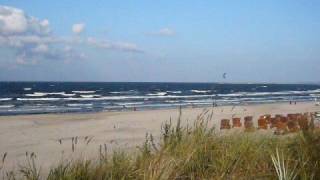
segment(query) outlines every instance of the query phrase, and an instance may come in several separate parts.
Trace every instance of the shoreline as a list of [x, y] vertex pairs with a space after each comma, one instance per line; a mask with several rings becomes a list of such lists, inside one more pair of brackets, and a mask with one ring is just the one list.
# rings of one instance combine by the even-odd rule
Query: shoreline
[[[119, 148], [124, 150], [135, 149], [144, 142], [146, 133], [152, 134], [156, 139], [160, 136], [162, 124], [171, 120], [174, 125], [179, 116], [179, 112], [177, 108], [171, 109], [132, 111], [108, 112], [85, 113], [81, 114], [77, 113], [23, 115], [9, 116], [0, 116], [0, 149], [1, 157], [6, 151], [8, 154], [6, 162], [8, 167], [14, 167], [18, 164], [25, 161], [25, 152], [33, 152], [37, 155], [37, 159], [42, 167], [47, 168], [59, 162], [65, 157], [72, 159], [76, 159], [80, 157], [92, 158], [92, 155], [98, 153], [100, 145], [106, 144], [109, 151]], [[182, 108], [182, 113], [181, 120], [182, 125], [192, 124], [199, 114], [206, 109], [213, 113], [213, 118], [210, 122], [210, 126], [219, 127], [220, 120], [224, 118], [230, 118], [234, 116], [241, 117], [243, 122], [243, 117], [249, 115], [254, 117], [253, 120], [256, 126], [258, 116], [265, 114], [281, 114], [320, 111], [320, 107], [310, 102], [302, 102], [295, 105], [289, 105], [289, 103], [278, 103], [249, 105], [229, 106], [220, 106], [212, 108]], [[78, 139], [74, 149], [72, 147], [75, 139]], [[218, 132], [220, 128], [216, 128]]]

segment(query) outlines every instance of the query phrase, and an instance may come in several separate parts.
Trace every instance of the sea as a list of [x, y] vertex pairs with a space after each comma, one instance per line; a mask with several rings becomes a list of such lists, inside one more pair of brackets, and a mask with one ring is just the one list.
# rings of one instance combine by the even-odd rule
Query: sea
[[320, 84], [239, 84], [217, 83], [169, 83], [147, 82], [0, 82], [0, 115], [40, 114], [51, 113], [81, 113], [105, 111], [125, 111], [166, 108], [188, 107], [203, 107], [217, 105], [230, 105], [270, 103], [295, 101], [297, 102], [316, 101], [320, 96]]

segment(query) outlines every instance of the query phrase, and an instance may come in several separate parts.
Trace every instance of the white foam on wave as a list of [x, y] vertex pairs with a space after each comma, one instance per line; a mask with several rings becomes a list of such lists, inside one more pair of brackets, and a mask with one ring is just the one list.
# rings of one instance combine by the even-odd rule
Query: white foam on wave
[[61, 94], [62, 96], [71, 97], [77, 95], [75, 94]]
[[32, 94], [25, 94], [25, 96], [32, 97], [41, 97], [49, 95], [59, 95], [68, 97], [77, 95], [75, 94], [67, 94], [64, 92], [49, 92], [51, 93], [47, 92], [35, 92]]
[[15, 106], [16, 105], [0, 105], [0, 108], [11, 108]]
[[130, 94], [138, 92], [135, 90], [130, 90], [128, 91], [118, 91], [108, 92], [111, 94]]
[[94, 97], [80, 97], [82, 98], [75, 97], [63, 98], [64, 100], [71, 101], [84, 101], [97, 100], [95, 101], [104, 100], [125, 100], [140, 99], [144, 100], [155, 99], [173, 99], [190, 98], [203, 98], [207, 97], [208, 98], [213, 97], [213, 95], [193, 95], [183, 96], [171, 95], [167, 95], [165, 96], [112, 96]]
[[93, 95], [79, 95], [83, 98], [90, 98], [101, 97], [101, 95], [97, 95], [95, 94]]
[[164, 96], [168, 93], [166, 92], [158, 92], [156, 93], [150, 93], [146, 95], [148, 96]]
[[40, 97], [48, 95], [46, 94], [48, 93], [39, 92], [35, 92], [32, 94], [25, 94], [25, 96], [32, 97]]
[[84, 106], [87, 107], [93, 106], [93, 104], [92, 103], [84, 104], [78, 103], [74, 103], [72, 104], [67, 104], [67, 106], [74, 107]]
[[106, 100], [103, 98], [98, 98], [92, 97], [90, 98], [86, 97], [88, 98], [81, 97], [77, 98], [79, 97], [71, 97], [67, 98], [63, 98], [63, 100], [70, 101], [89, 101], [93, 100], [91, 101], [98, 100]]
[[270, 92], [242, 92], [227, 94], [218, 94], [218, 96], [225, 97], [229, 97], [246, 96], [264, 96], [281, 95], [305, 95], [315, 93], [320, 93], [320, 89], [315, 89], [317, 90], [298, 91], [288, 91]]
[[191, 90], [191, 92], [196, 93], [208, 93], [212, 91], [210, 90]]
[[181, 101], [173, 100], [167, 100], [164, 102], [169, 103], [179, 103]]
[[0, 101], [8, 101], [12, 100], [12, 98], [0, 98]]
[[[206, 94], [190, 95], [168, 95], [163, 93], [165, 92], [161, 92], [154, 94], [148, 94], [144, 96], [131, 95], [123, 96], [125, 95], [113, 96], [104, 96], [92, 94], [85, 94], [79, 95], [82, 97], [77, 97], [55, 98], [18, 98], [17, 100], [26, 100], [32, 101], [30, 100], [39, 101], [43, 100], [51, 101], [56, 100], [79, 101], [90, 101], [113, 100], [142, 100], [147, 101], [145, 100], [160, 99], [181, 99], [214, 98], [216, 97], [235, 98], [254, 97], [259, 96], [270, 96], [267, 98], [278, 97], [282, 95], [285, 96], [306, 94], [307, 95], [311, 93], [312, 91], [312, 96], [317, 96], [315, 95], [319, 94], [320, 90], [310, 90], [308, 91], [292, 91], [270, 92], [242, 92], [226, 94], [220, 94], [214, 95], [216, 94], [209, 95], [211, 94], [205, 95]], [[38, 93], [34, 93], [39, 96], [44, 94]], [[60, 93], [58, 94], [65, 95], [67, 94]], [[73, 97], [73, 94], [69, 95]], [[57, 94], [59, 93], [54, 93]]]
[[320, 97], [320, 94], [310, 94], [310, 97]]
[[47, 95], [65, 95], [65, 92], [49, 92], [51, 93], [47, 93]]
[[117, 103], [118, 105], [123, 106], [128, 106], [141, 105], [145, 103], [143, 102], [129, 102], [125, 103]]
[[18, 101], [57, 101], [63, 99], [61, 98], [17, 98]]
[[202, 100], [186, 100], [182, 102], [191, 103], [213, 103], [213, 100], [211, 99], [206, 99]]
[[31, 88], [23, 88], [25, 91], [29, 91], [33, 89]]
[[89, 94], [97, 92], [95, 91], [71, 91], [74, 93], [85, 94]]
[[165, 91], [168, 93], [178, 94], [182, 93], [182, 91]]
[[153, 108], [160, 107], [158, 108], [163, 107], [168, 107], [183, 106], [191, 105], [188, 103], [181, 102], [179, 103], [163, 104], [159, 103], [161, 104], [144, 104], [138, 105], [135, 107], [140, 108]]

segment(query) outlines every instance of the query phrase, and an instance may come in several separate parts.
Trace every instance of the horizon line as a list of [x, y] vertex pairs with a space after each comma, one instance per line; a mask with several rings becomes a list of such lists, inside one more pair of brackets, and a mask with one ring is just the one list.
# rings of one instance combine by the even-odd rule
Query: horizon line
[[320, 85], [320, 82], [253, 82], [247, 81], [249, 82], [217, 82], [208, 82], [210, 81], [205, 82], [183, 81], [55, 81], [57, 80], [52, 81], [42, 80], [38, 81], [30, 80], [7, 80], [9, 81], [4, 80], [0, 80], [0, 83], [4, 83], [25, 82], [29, 83], [30, 82], [51, 83], [179, 83], [184, 84], [182, 83], [189, 84], [196, 84], [194, 83], [201, 84], [296, 84], [315, 85]]

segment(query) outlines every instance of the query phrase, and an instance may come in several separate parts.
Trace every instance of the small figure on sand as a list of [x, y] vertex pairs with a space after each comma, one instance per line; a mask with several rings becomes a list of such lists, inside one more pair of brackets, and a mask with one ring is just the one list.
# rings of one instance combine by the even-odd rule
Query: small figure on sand
[[212, 107], [217, 107], [218, 106], [216, 102], [213, 102], [212, 105]]

